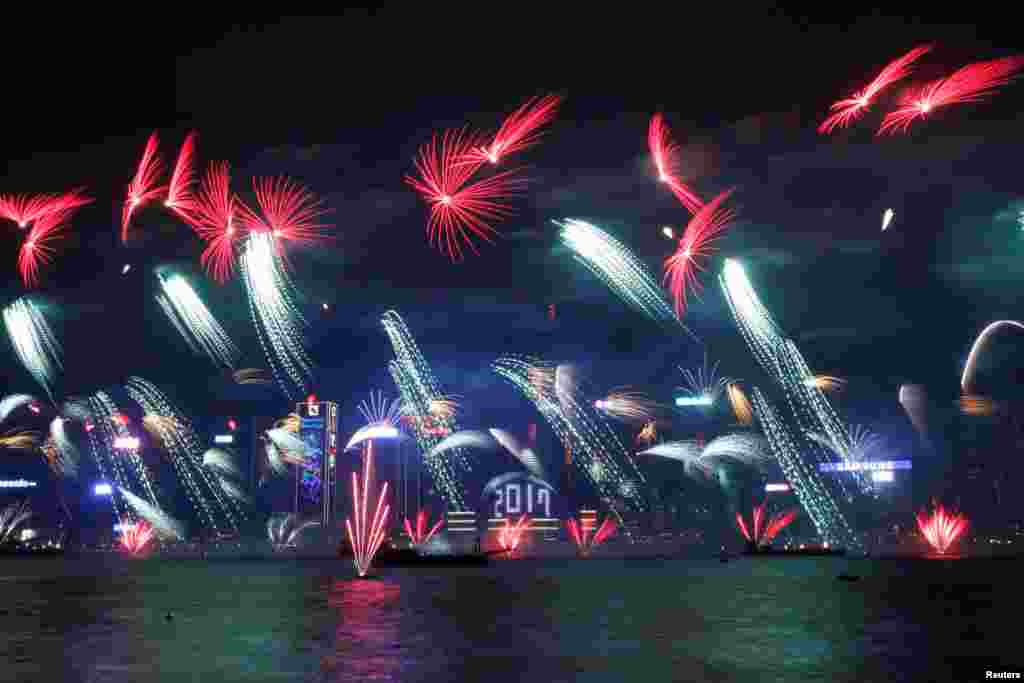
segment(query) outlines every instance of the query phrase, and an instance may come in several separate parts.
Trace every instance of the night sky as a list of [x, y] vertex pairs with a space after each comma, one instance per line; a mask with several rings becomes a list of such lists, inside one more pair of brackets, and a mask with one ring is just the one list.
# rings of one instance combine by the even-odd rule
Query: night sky
[[[53, 33], [48, 56], [23, 89], [10, 81], [0, 188], [4, 192], [58, 191], [85, 184], [96, 201], [74, 217], [73, 232], [38, 288], [63, 335], [66, 366], [61, 395], [89, 393], [136, 373], [164, 387], [196, 414], [206, 412], [210, 398], [239, 396], [205, 358], [193, 356], [154, 302], [154, 267], [172, 264], [192, 274], [213, 311], [247, 352], [242, 366], [264, 366], [240, 284], [215, 285], [198, 271], [200, 244], [188, 227], [153, 209], [140, 214], [129, 246], [117, 241], [122, 195], [150, 131], [160, 130], [163, 156], [171, 160], [188, 129], [199, 131], [199, 161], [230, 160], [235, 190], [248, 192], [252, 175], [286, 174], [307, 184], [333, 211], [335, 244], [289, 252], [315, 324], [318, 395], [338, 400], [349, 419], [370, 388], [396, 395], [385, 369], [391, 350], [377, 320], [388, 307], [400, 310], [445, 387], [469, 400], [463, 424], [486, 427], [519, 399], [487, 366], [501, 352], [535, 353], [584, 365], [595, 391], [633, 383], [668, 401], [680, 365], [697, 366], [706, 350], [728, 375], [766, 384], [741, 341], [715, 279], [724, 255], [742, 259], [759, 295], [816, 371], [851, 381], [840, 405], [853, 420], [895, 431], [910, 429], [896, 400], [900, 382], [921, 382], [952, 403], [964, 358], [976, 333], [990, 320], [1022, 316], [1016, 296], [1024, 273], [1024, 236], [1016, 216], [1024, 206], [1024, 134], [1016, 120], [1024, 99], [1024, 82], [988, 102], [943, 112], [902, 138], [875, 140], [879, 108], [849, 132], [822, 139], [813, 131], [831, 102], [867, 81], [882, 65], [922, 41], [939, 43], [918, 74], [931, 79], [969, 62], [1021, 51], [1010, 25], [951, 27], [877, 18], [825, 28], [775, 12], [746, 20], [601, 17], [590, 7], [586, 25], [529, 17], [457, 27], [441, 16], [413, 12], [279, 21], [269, 25], [201, 27], [173, 18], [142, 27]], [[672, 245], [658, 233], [662, 225], [679, 226], [689, 215], [652, 177], [646, 146], [646, 124], [654, 111], [663, 111], [683, 149], [686, 179], [706, 198], [734, 185], [740, 214], [703, 279], [707, 290], [685, 319], [706, 346], [667, 336], [617, 300], [556, 244], [552, 218], [581, 217], [611, 231], [657, 271]], [[434, 131], [465, 124], [491, 129], [527, 97], [551, 91], [567, 98], [543, 144], [520, 156], [533, 180], [514, 217], [497, 226], [505, 238], [455, 266], [425, 243], [425, 207], [402, 181], [416, 150]], [[1011, 334], [978, 376], [990, 394], [1012, 394], [1020, 363]], [[40, 393], [4, 338], [3, 393]], [[4, 225], [4, 305], [24, 292], [14, 267], [19, 242], [12, 225]], [[31, 54], [39, 43], [14, 36], [9, 54]], [[897, 212], [892, 227], [880, 234], [881, 215], [888, 206]], [[558, 321], [545, 319], [550, 303], [558, 304]]]

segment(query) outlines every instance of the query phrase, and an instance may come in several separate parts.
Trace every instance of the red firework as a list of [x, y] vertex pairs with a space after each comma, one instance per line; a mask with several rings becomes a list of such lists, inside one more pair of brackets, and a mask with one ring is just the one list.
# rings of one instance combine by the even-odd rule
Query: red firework
[[190, 215], [195, 209], [196, 201], [192, 193], [192, 187], [196, 176], [194, 164], [196, 133], [190, 132], [183, 143], [167, 189], [167, 196], [163, 204], [188, 223]]
[[511, 214], [511, 209], [504, 200], [520, 190], [524, 181], [514, 176], [516, 171], [504, 171], [470, 184], [470, 179], [483, 163], [479, 160], [467, 160], [474, 149], [479, 148], [480, 136], [461, 130], [447, 132], [420, 148], [415, 164], [419, 177], [406, 176], [405, 181], [423, 197], [430, 206], [428, 233], [431, 245], [435, 244], [454, 261], [461, 260], [463, 241], [474, 253], [478, 253], [471, 239], [474, 235], [488, 242], [499, 233], [488, 223]]
[[51, 200], [51, 209], [35, 219], [19, 251], [18, 262], [18, 269], [25, 286], [35, 286], [38, 282], [39, 271], [42, 266], [50, 263], [55, 252], [54, 244], [63, 238], [67, 222], [75, 211], [80, 207], [91, 202], [91, 198], [80, 195], [81, 190], [74, 190]]
[[134, 524], [127, 524], [122, 522], [120, 543], [123, 550], [133, 556], [139, 556], [145, 553], [154, 538], [154, 530], [146, 521], [141, 521]]
[[696, 214], [704, 204], [703, 200], [698, 196], [679, 179], [680, 147], [672, 140], [670, 131], [661, 114], [657, 112], [650, 121], [648, 132], [648, 146], [658, 173], [658, 180], [666, 184], [672, 192], [691, 213]]
[[372, 477], [373, 455], [371, 441], [366, 453], [363, 471], [363, 484], [360, 488], [356, 472], [352, 472], [353, 510], [352, 519], [347, 518], [345, 522], [349, 540], [353, 550], [353, 559], [358, 575], [363, 578], [369, 572], [373, 558], [387, 536], [386, 520], [391, 506], [385, 504], [387, 496], [388, 482], [383, 484], [372, 520], [368, 519], [368, 501], [371, 494], [370, 487]]
[[941, 505], [937, 505], [934, 512], [930, 515], [924, 510], [918, 513], [916, 520], [919, 529], [931, 547], [940, 554], [945, 554], [954, 542], [965, 533], [968, 527], [968, 521], [965, 516], [946, 511]]
[[415, 529], [410, 523], [409, 519], [404, 519], [404, 528], [411, 542], [414, 547], [420, 547], [426, 544], [443, 525], [443, 519], [439, 519], [436, 524], [432, 527], [428, 531], [426, 527], [429, 514], [427, 510], [422, 509], [417, 512]]
[[523, 532], [529, 529], [530, 521], [528, 515], [523, 515], [513, 526], [507, 517], [505, 520], [504, 527], [501, 528], [498, 540], [500, 545], [505, 552], [511, 555], [519, 546], [521, 538]]
[[489, 144], [475, 147], [467, 153], [466, 160], [482, 163], [498, 164], [504, 156], [523, 150], [537, 143], [543, 134], [539, 129], [554, 119], [561, 101], [561, 97], [554, 95], [530, 99], [514, 112], [508, 116]]
[[906, 132], [914, 121], [925, 117], [939, 108], [951, 105], [981, 101], [995, 94], [998, 87], [1008, 84], [1016, 77], [1024, 66], [1024, 56], [1014, 56], [966, 65], [946, 78], [934, 81], [908, 93], [902, 98], [900, 107], [886, 116], [877, 134]]
[[234, 245], [244, 232], [237, 219], [238, 209], [242, 204], [230, 189], [230, 171], [227, 162], [211, 165], [204, 176], [197, 194], [194, 198], [188, 221], [200, 238], [208, 243], [201, 256], [201, 264], [216, 281], [223, 283], [232, 275], [234, 267]]
[[76, 189], [63, 194], [46, 194], [0, 195], [0, 217], [15, 222], [21, 230], [27, 228], [32, 222], [45, 215], [64, 209], [73, 209], [89, 203], [93, 200], [82, 195], [83, 189]]
[[763, 503], [753, 509], [753, 523], [752, 530], [748, 527], [740, 513], [736, 513], [736, 519], [739, 530], [746, 540], [758, 546], [765, 546], [772, 542], [776, 536], [796, 518], [798, 510], [794, 509], [779, 514], [771, 518], [765, 526], [765, 504]]
[[282, 240], [306, 243], [319, 243], [329, 238], [324, 231], [328, 226], [319, 222], [320, 217], [329, 211], [322, 206], [322, 201], [300, 184], [282, 175], [276, 178], [253, 178], [253, 187], [262, 216], [258, 215], [243, 204], [238, 203], [239, 222], [244, 229], [254, 232], [267, 232]]
[[574, 519], [569, 519], [566, 523], [571, 537], [577, 547], [579, 554], [584, 557], [588, 556], [593, 550], [617, 532], [617, 524], [608, 516], [591, 536], [587, 536], [592, 529], [588, 529], [582, 520], [578, 522]]
[[702, 287], [698, 274], [704, 270], [703, 262], [710, 257], [713, 252], [711, 246], [714, 241], [719, 238], [736, 216], [735, 210], [723, 207], [723, 203], [730, 197], [734, 190], [730, 189], [723, 192], [698, 210], [686, 226], [675, 253], [667, 258], [664, 263], [664, 282], [668, 285], [674, 301], [675, 310], [680, 319], [685, 314], [687, 289], [698, 295]]
[[845, 128], [867, 111], [874, 97], [885, 88], [909, 75], [913, 63], [933, 49], [931, 45], [917, 46], [901, 57], [891, 62], [866, 86], [849, 97], [835, 102], [831, 107], [832, 112], [818, 128], [820, 134], [829, 134], [837, 128]]
[[148, 140], [138, 167], [136, 174], [128, 186], [126, 198], [122, 213], [122, 242], [127, 242], [128, 230], [134, 212], [162, 195], [166, 188], [158, 184], [164, 168], [163, 162], [158, 153], [158, 137], [155, 131]]

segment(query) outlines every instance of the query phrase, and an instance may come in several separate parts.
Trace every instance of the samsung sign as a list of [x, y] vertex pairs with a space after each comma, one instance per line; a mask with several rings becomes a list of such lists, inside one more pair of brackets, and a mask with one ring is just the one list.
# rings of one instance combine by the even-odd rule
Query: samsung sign
[[817, 469], [821, 472], [834, 472], [887, 471], [912, 469], [912, 461], [908, 460], [901, 460], [897, 461], [882, 461], [848, 462], [820, 463]]
[[20, 479], [15, 480], [0, 480], [0, 488], [32, 488], [37, 486], [37, 482]]

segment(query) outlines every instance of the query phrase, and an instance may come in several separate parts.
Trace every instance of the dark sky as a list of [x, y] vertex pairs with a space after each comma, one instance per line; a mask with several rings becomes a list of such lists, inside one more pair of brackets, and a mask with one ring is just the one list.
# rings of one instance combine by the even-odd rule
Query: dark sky
[[[45, 50], [28, 37], [8, 42], [10, 55], [46, 54], [24, 74], [26, 83], [7, 104], [0, 192], [58, 191], [85, 183], [97, 201], [75, 217], [74, 230], [39, 290], [61, 322], [67, 365], [63, 393], [86, 393], [135, 373], [168, 387], [197, 413], [222, 383], [209, 361], [191, 355], [154, 302], [154, 266], [172, 263], [194, 274], [212, 308], [247, 351], [247, 365], [263, 365], [239, 283], [218, 287], [198, 274], [199, 243], [185, 227], [152, 210], [139, 216], [136, 241], [123, 247], [116, 240], [120, 202], [148, 133], [159, 128], [168, 158], [189, 129], [199, 130], [199, 159], [231, 161], [237, 190], [248, 190], [250, 175], [289, 174], [323, 196], [334, 215], [336, 245], [291, 252], [300, 288], [318, 322], [313, 342], [320, 369], [318, 392], [349, 404], [375, 387], [394, 393], [384, 368], [390, 352], [376, 319], [387, 307], [401, 310], [445, 384], [497, 412], [511, 393], [486, 368], [497, 354], [517, 350], [582, 362], [598, 388], [633, 383], [666, 395], [674, 384], [673, 365], [699, 363], [705, 348], [670, 337], [628, 310], [556, 246], [550, 219], [581, 216], [612, 231], [655, 270], [670, 249], [658, 226], [686, 221], [687, 213], [651, 179], [645, 134], [650, 114], [663, 110], [683, 148], [687, 177], [705, 197], [734, 185], [741, 213], [703, 279], [708, 289], [686, 318], [727, 374], [763, 382], [735, 330], [714, 277], [724, 255], [742, 258], [763, 300], [817, 371], [851, 379], [849, 409], [868, 421], [901, 419], [895, 393], [903, 380], [923, 382], [952, 397], [972, 337], [991, 319], [1022, 316], [1017, 300], [1024, 247], [1015, 212], [1024, 206], [1024, 137], [1016, 120], [1024, 97], [1022, 82], [990, 102], [940, 114], [903, 139], [874, 140], [877, 111], [850, 133], [823, 140], [813, 132], [827, 106], [919, 41], [939, 42], [920, 74], [932, 78], [970, 61], [1021, 52], [1020, 38], [996, 17], [976, 26], [931, 26], [899, 18], [872, 18], [827, 25], [775, 11], [741, 17], [738, 5], [731, 17], [602, 16], [592, 7], [573, 21], [531, 15], [459, 25], [441, 12], [395, 12], [217, 27], [164, 18], [131, 29], [55, 30]], [[416, 149], [436, 130], [466, 124], [489, 129], [525, 98], [550, 91], [568, 98], [543, 144], [523, 155], [534, 183], [513, 217], [499, 226], [507, 238], [456, 266], [426, 245], [424, 208], [402, 182]], [[14, 267], [19, 236], [4, 226], [4, 304], [23, 292]], [[5, 341], [4, 393], [38, 390]], [[897, 211], [893, 227], [880, 234], [881, 214], [889, 206]], [[546, 322], [545, 307], [558, 303], [559, 322]]]

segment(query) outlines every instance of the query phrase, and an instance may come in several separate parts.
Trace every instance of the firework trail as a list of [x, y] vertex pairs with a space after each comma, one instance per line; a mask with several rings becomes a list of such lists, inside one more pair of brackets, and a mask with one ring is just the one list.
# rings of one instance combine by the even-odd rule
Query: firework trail
[[154, 528], [144, 521], [141, 521], [133, 524], [121, 523], [121, 531], [120, 544], [123, 551], [134, 557], [139, 557], [145, 553], [154, 539]]
[[700, 456], [700, 461], [713, 468], [717, 463], [732, 463], [764, 471], [772, 461], [772, 457], [769, 444], [765, 438], [756, 434], [738, 432], [717, 437], [707, 444]]
[[196, 200], [192, 193], [192, 187], [196, 181], [195, 162], [194, 164], [196, 132], [190, 132], [186, 137], [181, 148], [167, 188], [167, 193], [164, 205], [173, 212], [188, 223], [192, 221], [192, 215], [196, 208]]
[[11, 343], [25, 368], [44, 389], [52, 400], [54, 384], [57, 376], [63, 369], [61, 346], [45, 318], [41, 309], [29, 298], [21, 297], [3, 309], [4, 321]]
[[33, 451], [39, 447], [39, 442], [41, 437], [39, 433], [34, 431], [15, 429], [0, 435], [0, 449], [4, 449], [18, 451]]
[[36, 400], [33, 396], [25, 394], [14, 394], [3, 398], [0, 402], [0, 422], [5, 421], [13, 412], [22, 407], [30, 405]]
[[734, 413], [738, 423], [742, 426], [751, 426], [753, 423], [753, 413], [751, 405], [748, 399], [740, 387], [734, 383], [730, 383], [727, 387], [727, 394]]
[[[496, 373], [511, 383], [534, 404], [553, 429], [565, 448], [573, 453], [573, 460], [581, 472], [603, 498], [624, 498], [631, 507], [639, 510], [644, 508], [644, 502], [635, 483], [645, 481], [615, 433], [586, 402], [578, 400], [575, 396], [560, 397], [531, 381], [531, 369], [546, 367], [542, 361], [509, 357], [498, 358], [492, 366]], [[562, 403], [567, 403], [567, 409], [563, 409]]]
[[937, 505], [933, 513], [929, 515], [926, 510], [922, 510], [915, 518], [919, 529], [931, 547], [939, 554], [945, 554], [956, 540], [965, 533], [968, 527], [968, 521], [965, 516], [946, 511], [941, 505]]
[[680, 147], [671, 139], [671, 133], [661, 114], [657, 112], [651, 119], [648, 130], [648, 146], [656, 167], [659, 181], [666, 184], [670, 190], [690, 213], [697, 214], [704, 204], [703, 200], [698, 196], [680, 180]]
[[901, 57], [891, 62], [866, 86], [849, 97], [835, 102], [830, 108], [832, 112], [820, 125], [817, 131], [821, 134], [831, 134], [835, 129], [847, 127], [867, 111], [876, 95], [890, 85], [907, 77], [912, 70], [913, 63], [932, 50], [931, 44], [916, 47]]
[[155, 506], [157, 500], [149, 471], [142, 459], [137, 448], [118, 448], [114, 445], [119, 437], [132, 437], [131, 433], [123, 422], [114, 418], [122, 415], [113, 400], [106, 392], [100, 391], [86, 401], [89, 410], [92, 428], [87, 430], [91, 450], [103, 481], [114, 483], [121, 496], [112, 494], [111, 499], [117, 517], [130, 523], [136, 522], [134, 509], [124, 507], [126, 500], [122, 493], [130, 490], [132, 479]]
[[67, 434], [65, 427], [66, 419], [58, 415], [52, 420], [49, 431], [49, 436], [43, 447], [44, 456], [54, 473], [62, 477], [77, 477], [80, 457], [78, 449]]
[[122, 228], [121, 239], [123, 243], [128, 241], [128, 232], [131, 220], [135, 212], [151, 202], [159, 198], [167, 188], [159, 184], [164, 168], [164, 164], [158, 153], [159, 140], [156, 131], [149, 138], [144, 149], [142, 157], [134, 177], [128, 186], [126, 198], [122, 213]]
[[737, 381], [718, 374], [719, 362], [709, 365], [709, 359], [705, 353], [703, 365], [694, 369], [678, 368], [683, 377], [684, 386], [678, 388], [697, 397], [704, 397], [710, 399], [713, 403], [717, 401], [723, 391], [732, 383]]
[[467, 161], [478, 163], [487, 162], [497, 164], [506, 156], [524, 150], [540, 141], [542, 134], [540, 129], [554, 119], [561, 101], [560, 96], [549, 95], [544, 97], [532, 98], [507, 117], [489, 144], [476, 147], [467, 153]]
[[[397, 359], [389, 363], [389, 370], [400, 393], [404, 412], [422, 417], [430, 415], [431, 403], [445, 397], [409, 329], [396, 311], [387, 311], [381, 321]], [[428, 429], [425, 421], [420, 419], [412, 420], [413, 432], [433, 481], [451, 509], [458, 511], [465, 510], [464, 492], [455, 468], [471, 469], [466, 455], [458, 448], [447, 458], [432, 458], [427, 456], [440, 441], [439, 433], [450, 434], [459, 430], [454, 418], [441, 416], [431, 416], [431, 422], [441, 429]]]
[[14, 531], [28, 519], [33, 515], [28, 502], [29, 501], [25, 500], [20, 503], [16, 503], [9, 505], [0, 511], [0, 545], [10, 540]]
[[753, 388], [753, 405], [759, 422], [762, 426], [776, 459], [779, 463], [787, 480], [811, 519], [818, 533], [824, 541], [833, 546], [859, 549], [862, 545], [817, 470], [818, 463], [811, 457], [805, 457], [795, 439], [759, 390]]
[[226, 162], [212, 164], [207, 170], [196, 195], [191, 200], [188, 216], [188, 222], [196, 233], [207, 245], [201, 256], [201, 264], [212, 278], [222, 284], [230, 278], [234, 270], [235, 245], [244, 234], [244, 227], [237, 218], [242, 202], [230, 191], [230, 170]]
[[607, 517], [591, 536], [590, 532], [595, 530], [589, 527], [584, 520], [568, 519], [566, 523], [570, 536], [575, 544], [581, 557], [588, 557], [593, 550], [617, 532], [617, 526], [612, 518]]
[[158, 273], [158, 278], [162, 291], [155, 297], [169, 319], [195, 353], [208, 356], [214, 363], [233, 371], [241, 352], [192, 287], [188, 280], [181, 275]]
[[972, 416], [988, 416], [993, 415], [1001, 411], [1002, 406], [988, 397], [964, 395], [956, 402], [962, 414]]
[[894, 212], [891, 208], [887, 208], [883, 214], [882, 226], [881, 230], [884, 232], [890, 225], [894, 217]]
[[779, 328], [756, 294], [741, 264], [733, 259], [726, 259], [720, 279], [720, 283], [738, 328], [756, 360], [769, 375], [782, 383], [783, 378], [781, 369], [776, 358], [776, 349], [785, 340]]
[[921, 385], [911, 385], [901, 385], [899, 392], [899, 402], [909, 416], [925, 447], [931, 449], [932, 445], [929, 437], [928, 400], [927, 390]]
[[372, 474], [373, 455], [371, 442], [366, 452], [363, 470], [363, 484], [360, 488], [356, 472], [352, 472], [353, 510], [352, 519], [347, 518], [345, 522], [349, 540], [352, 546], [354, 563], [359, 577], [364, 577], [368, 573], [374, 556], [387, 536], [386, 523], [390, 506], [385, 504], [389, 484], [385, 482], [380, 492], [375, 511], [371, 522], [367, 516], [367, 506], [370, 495], [370, 485]]
[[677, 317], [651, 273], [629, 249], [602, 230], [588, 223], [574, 219], [567, 219], [562, 222], [553, 222], [561, 228], [560, 239], [573, 253], [574, 258], [599, 278], [626, 303], [640, 312], [657, 321], [679, 325], [685, 332], [696, 340], [695, 336]]
[[513, 435], [507, 431], [494, 428], [487, 430], [501, 446], [519, 460], [530, 473], [539, 479], [546, 481], [546, 473], [542, 463], [536, 454], [531, 448], [523, 447]]
[[232, 376], [233, 380], [238, 384], [243, 385], [251, 384], [256, 385], [268, 385], [273, 384], [273, 380], [268, 377], [269, 372], [263, 369], [257, 368], [246, 368], [234, 372]]
[[752, 515], [752, 524], [749, 528], [740, 512], [736, 512], [736, 519], [737, 525], [744, 539], [758, 547], [768, 546], [780, 532], [795, 520], [799, 509], [795, 509], [780, 513], [769, 519], [766, 524], [765, 506], [763, 502], [760, 506], [754, 507]]
[[966, 65], [946, 78], [934, 81], [904, 95], [899, 108], [887, 114], [877, 134], [894, 134], [907, 131], [916, 120], [925, 118], [937, 109], [951, 105], [978, 102], [994, 95], [999, 87], [1009, 84], [1024, 67], [1024, 56], [1014, 56]]
[[498, 445], [497, 441], [487, 432], [472, 430], [462, 430], [446, 437], [431, 449], [425, 458], [436, 458], [453, 449], [492, 449]]
[[385, 398], [383, 392], [371, 392], [369, 400], [361, 401], [357, 409], [366, 421], [366, 425], [355, 432], [346, 445], [345, 450], [350, 450], [368, 439], [377, 438], [382, 436], [390, 438], [402, 438], [401, 427], [403, 405], [400, 399], [390, 400]]
[[258, 215], [241, 202], [237, 204], [240, 227], [252, 233], [265, 233], [276, 239], [303, 244], [320, 244], [330, 238], [325, 231], [331, 226], [320, 222], [321, 217], [329, 212], [315, 195], [302, 185], [282, 175], [276, 178], [253, 178], [253, 187], [262, 215]]
[[978, 357], [992, 335], [1000, 328], [1007, 327], [1024, 330], [1024, 323], [1011, 320], [999, 320], [988, 324], [979, 334], [972, 346], [965, 364], [961, 379], [961, 388], [964, 394], [971, 394], [975, 389], [973, 383]]
[[310, 519], [303, 521], [295, 514], [287, 514], [277, 517], [271, 517], [267, 523], [267, 531], [269, 540], [275, 551], [280, 551], [295, 546], [298, 539], [302, 532], [307, 528], [317, 525], [317, 519]]
[[595, 401], [595, 408], [603, 414], [615, 419], [625, 422], [633, 422], [646, 424], [655, 419], [660, 407], [657, 403], [646, 397], [643, 393], [624, 388], [622, 389], [613, 389], [605, 398]]
[[212, 448], [206, 451], [202, 457], [202, 464], [203, 466], [216, 472], [220, 475], [224, 475], [236, 478], [242, 476], [231, 454], [222, 449]]
[[430, 244], [435, 245], [453, 261], [461, 260], [464, 245], [477, 254], [472, 238], [477, 237], [489, 243], [498, 233], [490, 224], [513, 213], [507, 200], [522, 190], [525, 180], [516, 176], [517, 171], [503, 171], [471, 183], [471, 179], [483, 163], [482, 159], [472, 160], [483, 146], [481, 137], [462, 130], [446, 132], [420, 148], [415, 163], [418, 177], [406, 176], [405, 182], [419, 193], [430, 208], [427, 230]]
[[652, 420], [652, 421], [645, 423], [641, 430], [637, 433], [636, 442], [638, 444], [642, 444], [649, 447], [657, 438], [657, 422]]
[[843, 379], [837, 377], [824, 375], [817, 375], [804, 380], [805, 386], [816, 388], [822, 391], [840, 392], [844, 389], [847, 382]]
[[737, 215], [735, 210], [723, 207], [724, 202], [730, 197], [734, 190], [730, 189], [721, 193], [697, 211], [689, 222], [678, 244], [676, 252], [664, 260], [664, 283], [671, 293], [676, 314], [680, 319], [684, 316], [687, 304], [687, 289], [698, 297], [703, 287], [698, 275], [705, 270], [705, 263], [713, 253], [712, 244], [722, 236], [728, 225], [734, 221]]
[[[150, 525], [157, 535], [164, 538], [184, 540], [185, 536], [184, 528], [181, 524], [166, 513], [158, 506], [147, 502], [127, 490], [120, 489], [120, 492], [137, 517]], [[129, 524], [139, 524], [137, 520], [131, 520]]]
[[313, 362], [305, 349], [304, 329], [307, 323], [295, 302], [297, 297], [292, 281], [276, 253], [275, 239], [270, 233], [253, 233], [247, 238], [241, 261], [247, 295], [249, 300], [251, 316], [265, 354], [277, 381], [287, 397], [293, 399], [304, 392], [311, 379]]
[[442, 527], [444, 522], [443, 518], [439, 519], [428, 531], [427, 526], [429, 515], [428, 510], [420, 509], [417, 514], [415, 527], [413, 527], [407, 517], [404, 521], [404, 528], [414, 548], [420, 548], [428, 544], [431, 539]]
[[277, 457], [284, 463], [307, 468], [307, 453], [305, 443], [292, 432], [284, 428], [276, 428], [269, 430], [265, 433], [267, 440], [274, 446], [278, 453]]
[[[209, 526], [217, 533], [226, 525], [237, 532], [239, 511], [225, 499], [220, 488], [202, 466], [203, 447], [189, 419], [171, 403], [167, 396], [154, 385], [142, 378], [130, 377], [125, 386], [126, 393], [143, 409], [146, 416], [158, 416], [170, 419], [151, 422], [158, 434], [160, 442], [185, 489], [196, 512], [203, 515]], [[213, 498], [220, 510], [225, 524], [219, 524], [208, 501], [209, 496]]]

